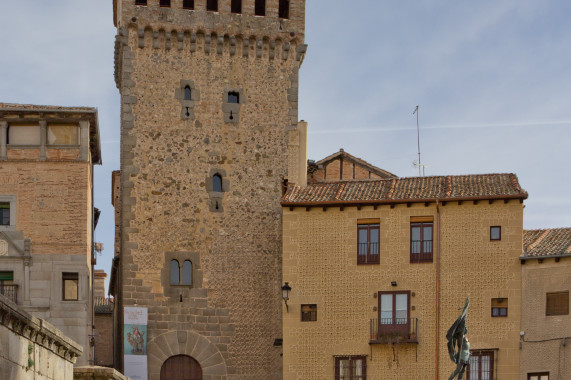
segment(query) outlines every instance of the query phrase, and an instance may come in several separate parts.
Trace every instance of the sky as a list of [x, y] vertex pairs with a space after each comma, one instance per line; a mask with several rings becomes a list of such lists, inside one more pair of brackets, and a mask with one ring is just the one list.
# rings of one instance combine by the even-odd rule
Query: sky
[[[385, 0], [308, 0], [306, 10], [306, 42], [309, 46], [300, 73], [299, 118], [309, 122], [308, 157], [317, 160], [342, 149], [400, 177], [418, 176], [418, 169], [412, 164], [418, 157], [416, 105], [419, 111], [421, 161], [427, 175], [448, 175], [516, 172], [522, 186], [530, 195], [525, 202], [524, 225], [525, 229], [571, 227], [571, 25], [568, 21], [571, 5], [568, 0], [482, 0], [478, 1], [436, 0], [393, 1]], [[111, 199], [111, 171], [119, 169], [120, 135], [120, 97], [113, 78], [114, 29], [112, 17], [112, 0], [0, 0], [0, 102], [49, 105], [98, 107], [103, 164], [95, 170], [95, 206], [103, 211], [94, 237], [105, 246], [96, 267], [109, 273], [113, 255], [114, 221]]]

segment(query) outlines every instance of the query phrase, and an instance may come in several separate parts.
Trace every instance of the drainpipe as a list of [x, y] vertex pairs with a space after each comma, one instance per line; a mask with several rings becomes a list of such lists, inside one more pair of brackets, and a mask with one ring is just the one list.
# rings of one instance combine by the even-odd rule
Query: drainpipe
[[95, 345], [91, 341], [95, 339], [94, 312], [94, 298], [93, 294], [94, 288], [94, 267], [96, 262], [94, 244], [95, 217], [94, 196], [94, 166], [91, 162], [91, 211], [92, 215], [91, 236], [91, 274], [90, 272], [91, 280], [90, 302], [91, 306], [90, 314], [91, 324], [91, 333], [89, 338], [88, 343], [90, 347], [90, 359], [91, 365], [95, 365]]
[[436, 374], [435, 379], [438, 380], [439, 378], [439, 350], [440, 338], [439, 340], [440, 331], [439, 327], [440, 321], [439, 322], [440, 316], [440, 214], [439, 201], [437, 198], [436, 202], [437, 216], [437, 236], [436, 267], [436, 360], [435, 364], [436, 368]]

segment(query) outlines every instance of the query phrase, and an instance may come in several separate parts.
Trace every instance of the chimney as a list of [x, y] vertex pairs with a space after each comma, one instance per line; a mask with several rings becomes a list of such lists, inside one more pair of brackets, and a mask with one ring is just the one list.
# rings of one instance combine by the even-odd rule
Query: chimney
[[308, 123], [302, 120], [298, 124], [296, 129], [289, 132], [288, 151], [288, 183], [293, 184], [304, 188], [307, 184], [307, 133]]
[[95, 270], [94, 273], [94, 287], [93, 291], [94, 297], [98, 297], [105, 298], [105, 280], [107, 276], [107, 275], [104, 270]]

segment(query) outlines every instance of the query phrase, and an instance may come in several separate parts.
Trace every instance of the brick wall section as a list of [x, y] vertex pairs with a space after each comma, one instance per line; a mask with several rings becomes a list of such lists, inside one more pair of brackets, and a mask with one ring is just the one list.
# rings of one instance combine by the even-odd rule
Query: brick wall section
[[[436, 227], [438, 214], [434, 203], [427, 207], [423, 204], [387, 206], [364, 206], [360, 211], [353, 207], [343, 209], [314, 207], [308, 211], [304, 208], [283, 208], [283, 277], [292, 287], [288, 313], [284, 311], [284, 379], [334, 379], [334, 355], [367, 355], [367, 379], [416, 379], [435, 378], [436, 364], [436, 231], [434, 263], [410, 264], [410, 217], [432, 215]], [[439, 338], [439, 378], [448, 378], [454, 368], [447, 351], [445, 333], [457, 317], [466, 297], [470, 294], [471, 304], [468, 320], [469, 336], [472, 349], [499, 348], [495, 379], [518, 379], [521, 294], [521, 271], [518, 258], [521, 253], [523, 208], [518, 200], [507, 202], [464, 203], [450, 202], [440, 207], [441, 241], [441, 276]], [[418, 319], [418, 344], [376, 344], [369, 346], [370, 320], [378, 317], [378, 298], [373, 297], [378, 291], [412, 291], [410, 317]], [[380, 218], [380, 265], [357, 265], [357, 219]], [[491, 298], [509, 298], [509, 318], [491, 318]], [[300, 322], [300, 304], [318, 304], [317, 322]], [[502, 225], [502, 242], [489, 242], [490, 225]], [[396, 280], [397, 286], [390, 286]]]
[[108, 314], [96, 314], [94, 319], [96, 328], [95, 345], [95, 365], [100, 366], [113, 366], [113, 314], [106, 313]]
[[[287, 175], [287, 131], [297, 127], [298, 70], [305, 47], [303, 43], [304, 1], [292, 1], [292, 19], [281, 21], [277, 19], [277, 0], [268, 1], [268, 10], [276, 16], [262, 17], [230, 15], [228, 2], [221, 2], [220, 13], [204, 12], [205, 1], [195, 1], [196, 12], [181, 11], [175, 1], [171, 9], [160, 9], [153, 2], [147, 7], [134, 7], [134, 1], [120, 1], [116, 77], [122, 96], [121, 219], [121, 253], [123, 302], [125, 306], [136, 305], [149, 308], [149, 379], [157, 378], [164, 358], [153, 348], [169, 345], [170, 340], [199, 336], [207, 341], [211, 357], [196, 357], [202, 366], [204, 379], [279, 379], [281, 375], [281, 349], [273, 346], [274, 339], [281, 337], [280, 299], [281, 269], [281, 179]], [[182, 290], [183, 302], [162, 287], [166, 253], [199, 257], [194, 267], [200, 270], [203, 280], [189, 291]], [[193, 108], [194, 118], [181, 119], [181, 101], [174, 96], [182, 80], [191, 80], [201, 93]], [[228, 87], [241, 89], [246, 101], [240, 104], [239, 123], [225, 123], [222, 105]], [[213, 168], [222, 171], [228, 187], [221, 200], [221, 212], [213, 212], [208, 179]], [[244, 13], [253, 13], [253, 2], [244, 1]]]
[[546, 292], [552, 292], [571, 291], [571, 257], [564, 258], [557, 262], [552, 258], [545, 258], [541, 264], [536, 260], [528, 260], [522, 267], [522, 297], [523, 301], [521, 330], [525, 332], [523, 339], [521, 355], [521, 380], [527, 380], [527, 373], [549, 372], [551, 379], [570, 379], [569, 364], [571, 361], [571, 349], [569, 345], [571, 338], [571, 315], [551, 316], [546, 316]]
[[[0, 164], [0, 194], [7, 195], [17, 195], [17, 229], [25, 232], [25, 237], [31, 239], [31, 254], [69, 254], [84, 255], [87, 261], [90, 256], [90, 213], [89, 208], [91, 196], [90, 178], [91, 174], [91, 164], [83, 162], [55, 162], [51, 161], [43, 162], [21, 162], [12, 161]], [[84, 221], [79, 229], [78, 221]]]

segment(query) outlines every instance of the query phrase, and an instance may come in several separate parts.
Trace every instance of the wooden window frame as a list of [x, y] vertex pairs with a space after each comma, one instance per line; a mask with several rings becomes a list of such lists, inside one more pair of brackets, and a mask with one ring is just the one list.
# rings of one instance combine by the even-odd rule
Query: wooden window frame
[[183, 9], [188, 10], [194, 10], [195, 4], [194, 5], [194, 0], [183, 0]]
[[[79, 299], [80, 290], [79, 285], [79, 273], [77, 272], [62, 272], [62, 300], [65, 301], [78, 301]], [[77, 293], [75, 298], [66, 298], [66, 281], [75, 281], [76, 283]]]
[[[302, 304], [300, 309], [301, 311], [301, 321], [304, 322], [316, 322], [317, 320], [317, 304]], [[312, 310], [308, 311], [304, 311], [304, 307], [308, 307]]]
[[548, 372], [537, 372], [533, 373], [529, 373], [527, 374], [527, 378], [528, 380], [532, 380], [532, 377], [536, 376], [538, 380], [541, 380], [541, 377], [546, 376], [548, 377], [548, 380], [549, 380], [550, 376], [550, 373]]
[[[501, 241], [501, 226], [490, 226], [490, 241]], [[492, 231], [495, 229], [499, 230], [498, 231], [498, 236], [497, 238], [493, 238]]]
[[[434, 241], [434, 220], [428, 221], [429, 220], [422, 221], [422, 219], [411, 219], [410, 226], [410, 263], [433, 263]], [[413, 241], [413, 228], [417, 228], [420, 227], [420, 239], [418, 243], [420, 243], [420, 253], [413, 252], [413, 245], [418, 241]], [[425, 251], [425, 242], [428, 242], [428, 240], [424, 240], [424, 229], [428, 227], [432, 228], [431, 229], [430, 251]]]
[[[380, 220], [376, 219], [377, 220], [359, 220], [357, 223], [357, 265], [376, 265], [380, 264]], [[371, 231], [376, 230], [378, 235], [378, 240], [376, 249], [376, 253], [374, 253], [374, 247], [371, 242]], [[360, 231], [363, 230], [367, 231], [367, 237], [365, 242], [360, 242]], [[362, 244], [366, 244], [366, 254], [360, 254], [361, 250]]]
[[254, 13], [257, 16], [266, 16], [267, 7], [267, 3], [266, 0], [255, 0]]
[[[491, 303], [491, 317], [496, 318], [503, 318], [508, 317], [508, 298], [504, 298], [500, 297], [501, 298], [492, 298]], [[494, 314], [494, 310], [497, 309], [499, 314], [495, 315]], [[505, 315], [502, 315], [500, 311], [505, 310]], [[503, 305], [499, 305], [503, 303], [505, 302], [505, 304]]]
[[[410, 331], [411, 319], [410, 315], [411, 309], [411, 291], [378, 291], [378, 334], [389, 333], [395, 333], [400, 334], [408, 339]], [[396, 296], [403, 294], [407, 296], [407, 320], [406, 324], [400, 324], [396, 323]], [[393, 323], [389, 324], [382, 324], [382, 295], [386, 295], [388, 294], [392, 295], [392, 319]]]
[[[488, 350], [471, 350], [471, 354], [470, 361], [475, 358], [488, 357], [490, 358], [490, 369], [488, 379], [494, 379], [494, 358], [495, 360], [494, 350]], [[479, 370], [476, 376], [475, 380], [482, 380], [481, 366], [479, 366]], [[470, 365], [468, 365], [466, 372], [466, 379], [472, 379], [470, 372]], [[480, 360], [482, 359], [477, 359]]]
[[218, 0], [207, 0], [206, 3], [206, 9], [207, 11], [218, 12], [219, 7]]
[[[341, 356], [335, 357], [335, 380], [366, 380], [366, 372], [367, 362], [366, 355], [357, 355], [353, 356]], [[341, 377], [340, 370], [340, 362], [345, 360], [349, 360], [352, 373], [347, 377]], [[362, 365], [362, 374], [358, 377], [354, 370], [357, 367], [353, 363], [361, 359]]]
[[[562, 291], [558, 292], [546, 292], [546, 316], [554, 316], [569, 315], [569, 291]], [[553, 304], [553, 302], [559, 302], [562, 304]], [[557, 300], [556, 297], [560, 297], [560, 300]], [[552, 303], [550, 305], [550, 296]]]
[[[11, 220], [10, 216], [11, 210], [11, 203], [9, 202], [0, 202], [1, 207], [0, 208], [1, 212], [0, 213], [0, 226], [2, 226], [6, 227], [11, 225]], [[7, 212], [7, 223], [5, 223], [6, 218], [6, 214]]]
[[236, 14], [241, 14], [242, 12], [242, 0], [231, 0], [231, 13]]
[[278, 14], [279, 18], [285, 19], [289, 19], [290, 17], [290, 0], [279, 0], [279, 7]]

